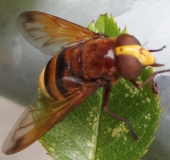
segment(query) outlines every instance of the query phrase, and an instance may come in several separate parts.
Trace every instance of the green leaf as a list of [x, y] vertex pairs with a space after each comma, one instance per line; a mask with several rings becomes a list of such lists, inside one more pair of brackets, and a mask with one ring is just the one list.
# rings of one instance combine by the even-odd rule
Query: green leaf
[[[78, 107], [42, 137], [41, 136], [40, 141], [47, 150], [49, 155], [56, 160], [136, 160], [146, 153], [148, 147], [154, 138], [153, 135], [158, 125], [157, 123], [161, 112], [161, 110], [158, 106], [159, 102], [158, 96], [152, 92], [152, 87], [151, 82], [141, 89], [137, 89], [128, 81], [120, 78], [119, 82], [112, 87], [108, 107], [110, 111], [122, 116], [128, 120], [134, 128], [140, 138], [139, 142], [135, 140], [131, 132], [126, 125], [126, 124], [112, 117], [101, 109], [103, 90], [99, 89]], [[109, 18], [107, 14], [99, 16], [97, 23], [91, 22], [89, 26], [90, 29], [96, 32], [101, 32], [112, 37], [116, 37], [122, 33], [126, 33], [126, 28], [122, 31], [119, 29], [112, 16]], [[137, 80], [140, 83], [153, 73], [152, 67], [149, 67], [143, 70]]]
[[106, 15], [100, 15], [100, 16], [96, 22], [95, 24], [94, 21], [91, 22], [88, 27], [89, 29], [95, 32], [100, 32], [106, 34], [108, 36], [112, 37], [116, 37], [123, 33], [127, 33], [126, 29], [125, 27], [123, 31], [122, 31], [118, 28], [117, 24], [114, 20], [114, 19], [112, 15], [109, 19], [108, 14], [104, 14]]

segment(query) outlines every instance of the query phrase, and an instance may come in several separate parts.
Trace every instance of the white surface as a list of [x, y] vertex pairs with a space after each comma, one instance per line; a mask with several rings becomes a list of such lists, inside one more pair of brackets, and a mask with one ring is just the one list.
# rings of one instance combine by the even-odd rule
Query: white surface
[[[161, 52], [155, 54], [158, 63], [162, 63], [166, 65], [165, 68], [170, 68], [169, 58], [170, 59], [170, 11], [169, 12], [170, 5], [170, 1], [166, 0], [162, 1], [158, 0], [140, 0], [136, 1], [130, 0], [104, 0], [106, 1], [98, 0], [99, 1], [89, 0], [84, 1], [78, 0], [64, 0], [60, 1], [50, 0], [38, 0], [34, 1], [20, 0], [8, 1], [0, 0], [0, 23], [2, 23], [0, 26], [0, 95], [1, 95], [7, 98], [0, 97], [0, 143], [1, 145], [9, 131], [19, 116], [26, 104], [28, 105], [34, 97], [37, 87], [37, 78], [40, 72], [50, 57], [43, 54], [26, 42], [26, 41], [20, 34], [15, 27], [15, 18], [22, 12], [30, 10], [35, 10], [49, 13], [55, 15], [86, 27], [92, 20], [96, 20], [100, 14], [108, 13], [117, 16], [115, 19], [120, 27], [122, 28], [126, 25], [128, 32], [129, 33], [136, 36], [145, 47], [149, 49], [155, 49], [165, 45], [168, 47]], [[170, 106], [169, 100], [170, 98], [169, 93], [170, 79], [166, 77], [160, 77], [158, 80], [158, 84], [160, 88], [161, 105], [165, 107], [160, 121], [161, 124], [156, 134], [156, 138], [150, 148], [148, 153], [141, 160], [166, 160], [170, 159], [170, 139], [169, 141], [170, 120], [169, 116], [170, 114], [168, 106]], [[13, 155], [7, 156], [0, 152], [0, 160], [47, 160], [51, 159], [43, 148], [38, 142], [36, 142], [28, 148], [23, 151]], [[16, 101], [18, 104], [8, 100], [8, 99]]]

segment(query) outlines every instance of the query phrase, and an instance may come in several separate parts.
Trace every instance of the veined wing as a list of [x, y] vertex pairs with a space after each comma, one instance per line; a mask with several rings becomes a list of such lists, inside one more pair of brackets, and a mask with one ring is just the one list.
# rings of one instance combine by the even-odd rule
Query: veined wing
[[20, 151], [30, 145], [38, 139], [56, 124], [81, 103], [92, 93], [99, 87], [95, 83], [91, 83], [89, 87], [83, 86], [87, 84], [83, 84], [81, 88], [75, 88], [71, 91], [70, 92], [71, 94], [66, 98], [62, 100], [58, 101], [48, 98], [39, 98], [37, 97], [35, 101], [31, 104], [29, 108], [25, 110], [16, 123], [7, 137], [3, 145], [2, 151], [6, 154], [12, 154]]
[[81, 26], [70, 22], [60, 18], [45, 13], [34, 11], [23, 12], [16, 20], [17, 27], [23, 36], [34, 46], [39, 49], [46, 54], [53, 55], [55, 55], [60, 47], [63, 45], [70, 43], [74, 43], [86, 40], [96, 36], [97, 34]]

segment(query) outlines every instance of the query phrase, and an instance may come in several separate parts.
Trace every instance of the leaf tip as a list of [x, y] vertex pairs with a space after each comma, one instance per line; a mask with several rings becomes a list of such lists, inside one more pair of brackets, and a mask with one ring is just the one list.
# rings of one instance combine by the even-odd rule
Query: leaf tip
[[108, 16], [108, 13], [104, 13], [106, 14], [100, 14], [100, 16]]

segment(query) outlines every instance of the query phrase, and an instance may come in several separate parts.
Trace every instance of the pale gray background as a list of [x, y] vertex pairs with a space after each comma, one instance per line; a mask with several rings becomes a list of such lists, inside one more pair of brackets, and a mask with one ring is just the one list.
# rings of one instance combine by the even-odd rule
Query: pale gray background
[[[114, 15], [118, 25], [122, 28], [126, 25], [129, 33], [136, 36], [146, 48], [152, 49], [161, 47], [166, 44], [167, 48], [163, 51], [155, 54], [158, 62], [166, 65], [167, 66], [162, 68], [170, 68], [170, 0], [122, 0], [88, 0], [84, 1], [80, 0], [16, 0], [9, 1], [5, 0], [0, 0], [0, 149], [6, 136], [17, 119], [24, 109], [31, 101], [35, 96], [37, 89], [37, 79], [40, 72], [50, 58], [50, 56], [45, 55], [33, 47], [20, 35], [15, 26], [15, 19], [21, 12], [31, 10], [46, 12], [55, 15], [86, 27], [92, 20], [96, 20], [100, 14], [108, 13]], [[160, 121], [160, 125], [159, 128], [155, 134], [155, 139], [149, 148], [148, 153], [140, 160], [166, 160], [170, 159], [170, 86], [170, 73], [158, 77], [157, 80], [160, 91], [161, 106], [164, 106]], [[7, 156], [0, 152], [0, 160], [51, 160], [51, 157], [47, 156], [45, 150], [38, 141], [25, 150], [16, 154], [9, 156]]]

